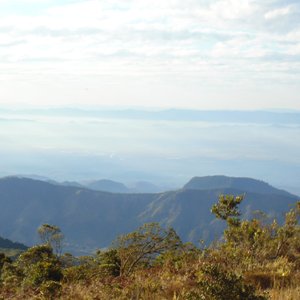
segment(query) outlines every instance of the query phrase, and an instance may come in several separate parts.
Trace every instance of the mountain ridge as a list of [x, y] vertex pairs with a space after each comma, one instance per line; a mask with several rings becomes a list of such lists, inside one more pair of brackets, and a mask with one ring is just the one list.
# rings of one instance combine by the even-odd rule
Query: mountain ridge
[[85, 187], [97, 191], [104, 191], [118, 193], [127, 193], [130, 191], [128, 187], [126, 187], [123, 183], [107, 179], [102, 179], [100, 180], [96, 180], [86, 184]]
[[233, 177], [222, 175], [213, 175], [211, 176], [204, 176], [200, 177], [198, 176], [194, 177], [187, 183], [182, 187], [185, 189], [195, 189], [204, 190], [206, 189], [233, 188], [241, 190], [245, 192], [250, 191], [252, 192], [255, 191], [266, 194], [280, 194], [288, 196], [296, 196], [284, 190], [276, 188], [269, 184], [263, 181], [247, 177]]
[[26, 250], [28, 248], [27, 246], [23, 244], [18, 242], [14, 242], [8, 239], [4, 238], [0, 236], [0, 248], [3, 249], [13, 249]]
[[[106, 247], [119, 235], [129, 232], [147, 222], [159, 222], [165, 226], [173, 226], [184, 241], [191, 241], [197, 243], [203, 236], [208, 242], [219, 238], [222, 226], [221, 222], [216, 222], [214, 217], [210, 212], [211, 207], [221, 193], [244, 194], [242, 190], [230, 188], [223, 188], [207, 190], [182, 189], [154, 194], [149, 193], [137, 194], [128, 194], [93, 191], [83, 187], [63, 186], [31, 179], [9, 177], [0, 179], [0, 204], [2, 208], [0, 212], [0, 235], [30, 245], [37, 243], [38, 239], [36, 232], [37, 228], [44, 223], [55, 224], [61, 228], [66, 237], [66, 250], [80, 253], [85, 253], [97, 248]], [[274, 216], [282, 216], [282, 212], [289, 210], [289, 205], [299, 199], [296, 195], [270, 194], [257, 193], [253, 192], [246, 192], [246, 198], [241, 207], [245, 216], [249, 215], [251, 211], [260, 209]]]

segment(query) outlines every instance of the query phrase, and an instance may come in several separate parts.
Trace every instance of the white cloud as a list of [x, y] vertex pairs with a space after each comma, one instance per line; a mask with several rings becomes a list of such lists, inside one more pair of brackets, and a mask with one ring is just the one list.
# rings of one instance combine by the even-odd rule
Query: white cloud
[[[46, 1], [38, 13], [15, 13], [9, 12], [0, 18], [0, 81], [0, 93], [11, 101], [19, 101], [20, 96], [28, 101], [37, 102], [40, 95], [33, 90], [36, 82], [41, 82], [44, 90], [52, 90], [49, 94], [54, 101], [69, 103], [74, 99], [87, 101], [84, 91], [86, 86], [94, 86], [94, 94], [89, 96], [91, 102], [103, 104], [103, 95], [114, 103], [127, 102], [131, 104], [144, 103], [141, 99], [148, 99], [147, 84], [153, 84], [153, 95], [168, 105], [197, 105], [198, 94], [206, 93], [207, 99], [217, 99], [211, 91], [217, 86], [228, 92], [222, 92], [220, 97], [232, 98], [233, 82], [248, 94], [251, 86], [263, 86], [267, 82], [279, 85], [288, 92], [298, 93], [298, 88], [291, 89], [286, 87], [286, 82], [298, 83], [300, 68], [289, 56], [298, 54], [300, 25], [295, 23], [292, 30], [281, 31], [283, 24], [271, 23], [282, 15], [288, 18], [294, 15], [296, 6], [276, 7], [272, 0], [265, 5], [261, 2], [249, 0], [188, 1], [170, 0], [161, 1], [139, 0], [117, 0], [111, 1], [89, 0], [88, 1], [66, 2]], [[62, 87], [57, 88], [53, 81], [56, 77], [61, 79]], [[74, 83], [74, 91], [64, 91], [63, 86], [70, 88]], [[95, 78], [101, 77], [101, 88], [97, 86]], [[271, 89], [269, 95], [270, 107], [274, 93]], [[20, 92], [10, 87], [20, 84]], [[111, 90], [110, 86], [120, 86], [119, 90]], [[5, 2], [0, 0], [0, 11]], [[155, 100], [155, 104], [160, 104], [160, 100]], [[238, 102], [232, 100], [233, 106]], [[118, 100], [121, 96], [127, 99]]]
[[297, 55], [299, 60], [300, 58], [300, 42], [296, 44], [289, 47], [287, 51], [288, 54], [293, 55]]
[[249, 16], [250, 15], [256, 10], [256, 5], [253, 4], [253, 1], [243, 0], [221, 0], [223, 1], [218, 1], [210, 5], [210, 14], [214, 15], [214, 16], [223, 18], [224, 19], [242, 19]]
[[285, 7], [276, 9], [269, 11], [264, 15], [265, 19], [269, 20], [284, 16], [291, 14], [293, 11], [292, 6], [287, 6]]

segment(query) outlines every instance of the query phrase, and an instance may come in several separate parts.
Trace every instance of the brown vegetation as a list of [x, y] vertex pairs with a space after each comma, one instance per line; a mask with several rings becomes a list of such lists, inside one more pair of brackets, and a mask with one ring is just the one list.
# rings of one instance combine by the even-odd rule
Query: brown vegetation
[[52, 246], [55, 234], [61, 230], [50, 225], [42, 227], [39, 232], [50, 236], [43, 245], [33, 247], [22, 254], [14, 261], [7, 259], [4, 255], [0, 255], [0, 299], [137, 299], [154, 300], [158, 299], [185, 300], [196, 300], [200, 299], [217, 300], [239, 299], [248, 300], [272, 299], [276, 300], [299, 299], [300, 291], [300, 228], [299, 223], [300, 201], [287, 213], [284, 224], [280, 225], [275, 221], [268, 222], [262, 217], [245, 220], [240, 219], [239, 204], [243, 201], [243, 197], [225, 196], [221, 195], [217, 204], [213, 206], [212, 211], [217, 217], [227, 222], [227, 227], [224, 233], [224, 240], [207, 248], [198, 248], [191, 244], [183, 244], [173, 229], [163, 229], [156, 223], [146, 224], [133, 232], [118, 238], [111, 248], [105, 251], [98, 251], [94, 256], [74, 257], [70, 254], [58, 255], [53, 253]]

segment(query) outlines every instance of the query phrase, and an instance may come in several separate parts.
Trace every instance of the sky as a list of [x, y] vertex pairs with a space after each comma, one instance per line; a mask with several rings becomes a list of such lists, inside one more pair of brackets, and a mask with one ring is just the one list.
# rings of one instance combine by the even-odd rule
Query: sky
[[299, 0], [152, 0], [10, 0], [0, 0], [0, 106], [22, 107], [49, 106], [70, 106], [91, 107], [95, 106], [126, 107], [218, 109], [239, 109], [244, 110], [271, 109], [300, 110], [300, 5]]
[[[148, 180], [156, 183], [167, 182], [180, 186], [193, 176], [222, 174], [258, 178], [279, 186], [290, 187], [299, 194], [300, 166], [300, 4], [299, 0], [60, 0], [0, 0], [0, 158], [0, 176], [19, 174], [34, 174], [61, 180], [75, 180], [108, 178], [123, 181]], [[193, 119], [194, 110], [221, 111], [220, 119], [209, 120]], [[254, 113], [253, 121], [230, 119], [233, 110]], [[162, 111], [176, 107], [179, 119], [162, 119], [158, 117]], [[256, 122], [256, 112], [261, 110], [276, 112], [272, 119]], [[292, 113], [290, 122], [282, 121], [279, 113]], [[153, 113], [153, 118], [147, 118], [144, 112]], [[107, 111], [112, 109], [116, 114], [109, 115]], [[136, 119], [133, 114], [144, 115]]]
[[131, 185], [138, 181], [148, 181], [164, 188], [180, 188], [194, 176], [221, 175], [248, 177], [263, 180], [277, 187], [284, 188], [300, 196], [299, 181], [300, 173], [300, 113], [231, 112], [220, 111], [206, 112], [184, 111], [183, 110], [159, 112], [128, 110], [94, 110], [78, 109], [73, 111], [68, 108], [60, 109], [46, 109], [37, 110], [0, 110], [0, 176], [21, 175], [25, 176], [38, 175], [61, 181], [79, 181], [101, 179], [111, 179]]

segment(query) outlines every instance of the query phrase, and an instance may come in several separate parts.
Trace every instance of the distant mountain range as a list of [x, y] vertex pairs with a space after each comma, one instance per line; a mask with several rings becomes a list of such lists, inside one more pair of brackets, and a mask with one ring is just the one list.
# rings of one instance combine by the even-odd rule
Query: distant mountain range
[[[96, 191], [80, 186], [71, 186], [27, 178], [9, 177], [0, 179], [0, 236], [31, 245], [38, 242], [36, 231], [39, 226], [44, 223], [55, 224], [61, 228], [66, 237], [66, 250], [81, 253], [89, 252], [93, 249], [109, 246], [112, 240], [119, 235], [133, 230], [144, 223], [156, 221], [165, 226], [173, 226], [183, 240], [197, 243], [200, 239], [204, 239], [208, 242], [219, 238], [224, 223], [215, 220], [214, 216], [210, 212], [211, 206], [217, 201], [220, 194], [245, 194], [246, 198], [241, 207], [246, 216], [250, 216], [253, 210], [262, 210], [272, 216], [282, 217], [282, 213], [290, 209], [289, 205], [294, 203], [300, 198], [287, 192], [275, 188], [261, 181], [247, 178], [236, 178], [221, 176], [210, 176], [206, 177], [196, 177], [192, 179], [180, 190], [158, 193], [128, 193], [120, 191], [115, 193]], [[123, 189], [124, 186], [101, 181], [101, 185], [106, 183], [113, 188]]]
[[155, 193], [162, 192], [164, 189], [153, 184], [149, 182], [143, 181], [136, 182], [130, 187], [129, 187], [122, 183], [111, 180], [104, 179], [100, 180], [93, 181], [89, 183], [84, 184], [84, 186], [90, 189], [98, 191], [103, 191], [115, 193]]
[[7, 256], [13, 258], [19, 255], [19, 254], [29, 248], [23, 244], [16, 242], [12, 242], [11, 240], [0, 237], [0, 253], [4, 253]]
[[103, 191], [119, 193], [128, 193], [129, 191], [129, 190], [124, 184], [110, 180], [104, 180], [106, 179], [95, 181], [94, 181], [88, 184], [85, 186], [93, 190], [99, 191]]
[[26, 250], [28, 247], [23, 244], [16, 242], [11, 241], [11, 240], [0, 237], [0, 248], [3, 249], [13, 249]]
[[65, 181], [61, 182], [55, 181], [47, 177], [31, 174], [33, 175], [18, 175], [13, 177], [33, 179], [43, 181], [57, 185], [78, 187], [82, 188], [86, 188], [97, 191], [101, 191], [115, 193], [157, 193], [165, 191], [170, 189], [170, 188], [158, 186], [150, 182], [144, 181], [140, 181], [132, 183], [130, 187], [120, 182], [113, 180], [108, 179], [92, 180], [80, 182], [72, 181]]

